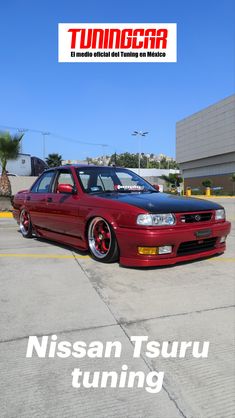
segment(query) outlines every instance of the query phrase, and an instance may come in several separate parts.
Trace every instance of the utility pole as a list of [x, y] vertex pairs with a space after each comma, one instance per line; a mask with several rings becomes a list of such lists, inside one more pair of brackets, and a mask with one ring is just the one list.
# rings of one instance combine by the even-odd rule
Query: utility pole
[[[25, 134], [28, 130], [29, 129], [22, 128], [18, 128], [17, 131], [21, 134]], [[23, 149], [22, 140], [21, 138], [20, 145], [20, 153], [23, 153]]]
[[46, 146], [45, 139], [46, 135], [50, 135], [50, 132], [44, 131], [41, 132], [41, 133], [43, 137], [43, 159], [45, 162], [46, 150]]

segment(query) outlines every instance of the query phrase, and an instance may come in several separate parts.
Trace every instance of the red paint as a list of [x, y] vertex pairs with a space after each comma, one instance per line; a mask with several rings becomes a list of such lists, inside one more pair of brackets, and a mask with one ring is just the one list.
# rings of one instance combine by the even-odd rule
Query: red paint
[[[138, 226], [135, 220], [140, 213], [148, 213], [147, 211], [115, 199], [103, 198], [98, 195], [85, 193], [82, 188], [76, 175], [76, 167], [70, 166], [66, 168], [72, 175], [75, 183], [74, 187], [62, 183], [53, 191], [42, 193], [22, 191], [16, 194], [14, 200], [14, 209], [13, 214], [18, 223], [21, 210], [24, 209], [29, 213], [33, 227], [39, 236], [73, 246], [81, 250], [88, 250], [87, 233], [87, 228], [91, 218], [100, 217], [107, 221], [112, 228], [117, 240], [120, 253], [120, 265], [142, 267], [174, 264], [179, 262], [193, 260], [224, 252], [225, 244], [220, 242], [220, 237], [229, 235], [231, 226], [229, 221], [215, 221], [214, 210], [210, 210], [212, 214], [211, 219], [203, 222], [187, 223], [182, 222], [183, 211], [175, 213], [176, 225], [160, 227], [152, 227]], [[94, 232], [96, 249], [106, 253], [109, 247], [110, 233], [100, 221]], [[177, 254], [180, 244], [193, 242], [203, 246], [207, 239], [214, 239], [212, 248], [205, 249], [193, 253], [183, 254]], [[173, 245], [173, 253], [163, 255], [138, 255], [137, 247], [157, 247], [166, 245]], [[203, 230], [209, 230], [209, 235], [204, 237], [197, 237], [196, 233]], [[24, 222], [29, 222], [26, 216]], [[61, 171], [65, 168], [57, 168]], [[201, 214], [207, 212], [202, 210]]]

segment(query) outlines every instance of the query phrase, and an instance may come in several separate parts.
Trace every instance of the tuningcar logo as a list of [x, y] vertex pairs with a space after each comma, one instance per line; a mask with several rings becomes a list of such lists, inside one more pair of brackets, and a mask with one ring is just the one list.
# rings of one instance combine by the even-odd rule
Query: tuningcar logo
[[177, 62], [177, 29], [175, 23], [122, 24], [77, 24], [60, 23], [58, 26], [59, 48], [59, 62]]

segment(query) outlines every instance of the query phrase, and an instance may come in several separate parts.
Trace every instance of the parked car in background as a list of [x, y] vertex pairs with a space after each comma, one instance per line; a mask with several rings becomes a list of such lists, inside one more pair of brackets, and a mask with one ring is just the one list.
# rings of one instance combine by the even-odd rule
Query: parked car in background
[[30, 189], [21, 191], [14, 196], [14, 216], [19, 224], [22, 235], [26, 238], [30, 238], [33, 234], [76, 247], [80, 250], [89, 250], [94, 259], [104, 262], [110, 262], [119, 260], [122, 265], [129, 266], [151, 266], [168, 265], [223, 253], [226, 245], [226, 238], [230, 231], [230, 223], [226, 221], [224, 208], [218, 204], [210, 201], [182, 197], [158, 192], [155, 188], [136, 174], [129, 170], [124, 168], [77, 165], [68, 165], [47, 170], [39, 177]]

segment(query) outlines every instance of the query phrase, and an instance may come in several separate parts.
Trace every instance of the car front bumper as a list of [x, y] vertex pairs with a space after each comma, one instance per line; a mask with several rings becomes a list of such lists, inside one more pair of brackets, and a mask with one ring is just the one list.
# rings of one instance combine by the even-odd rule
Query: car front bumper
[[[231, 225], [229, 221], [215, 223], [208, 223], [204, 225], [198, 225], [194, 226], [190, 225], [178, 226], [168, 228], [164, 227], [155, 229], [147, 228], [117, 228], [116, 234], [120, 250], [120, 264], [124, 266], [137, 267], [145, 267], [171, 265], [176, 263], [198, 259], [211, 256], [217, 254], [223, 253], [227, 245], [220, 242], [220, 238], [229, 234]], [[170, 254], [154, 255], [142, 255], [138, 253], [138, 247], [153, 247], [168, 246], [172, 245], [172, 251]], [[183, 252], [181, 244], [187, 248]], [[199, 238], [198, 233], [203, 235]], [[192, 249], [187, 249], [190, 245]], [[205, 235], [202, 234], [205, 230]]]

